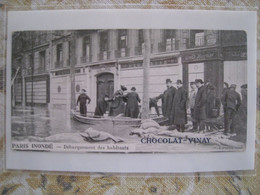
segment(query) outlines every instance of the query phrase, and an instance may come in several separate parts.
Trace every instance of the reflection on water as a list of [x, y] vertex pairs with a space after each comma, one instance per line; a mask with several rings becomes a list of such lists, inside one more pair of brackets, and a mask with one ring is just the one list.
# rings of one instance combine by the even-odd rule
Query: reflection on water
[[132, 128], [120, 127], [121, 126], [116, 127], [105, 125], [98, 125], [92, 126], [76, 121], [71, 118], [69, 110], [58, 108], [49, 109], [48, 107], [32, 107], [34, 108], [28, 107], [24, 108], [20, 107], [15, 107], [12, 111], [12, 137], [17, 140], [23, 139], [28, 136], [32, 136], [45, 137], [56, 134], [61, 133], [71, 133], [76, 132], [74, 133], [84, 132], [87, 128], [92, 127], [97, 130], [104, 131], [109, 133], [115, 135], [126, 138], [133, 138], [129, 134]]
[[12, 118], [12, 136], [37, 136], [44, 137], [59, 133], [72, 132], [78, 132], [86, 130], [89, 127], [85, 124], [81, 124], [71, 119], [69, 111], [62, 109], [49, 109], [46, 107], [32, 107], [34, 108], [27, 107], [23, 109], [19, 107], [13, 109]]

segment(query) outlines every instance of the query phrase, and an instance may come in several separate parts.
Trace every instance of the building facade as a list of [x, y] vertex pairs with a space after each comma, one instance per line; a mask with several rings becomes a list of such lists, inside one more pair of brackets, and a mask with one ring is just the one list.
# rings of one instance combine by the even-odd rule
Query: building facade
[[[144, 43], [143, 30], [137, 29], [104, 29], [98, 30], [56, 31], [18, 32], [13, 34], [13, 50], [12, 63], [14, 82], [14, 92], [13, 96], [15, 104], [41, 104], [53, 107], [63, 105], [70, 106], [71, 94], [75, 94], [75, 100], [83, 87], [92, 100], [88, 111], [94, 111], [97, 100], [106, 94], [111, 97], [115, 90], [119, 89], [120, 85], [124, 85], [129, 89], [134, 85], [142, 98], [143, 91], [143, 73]], [[242, 31], [193, 30], [150, 29], [151, 42], [150, 85], [150, 97], [158, 96], [166, 89], [165, 81], [168, 77], [175, 83], [177, 79], [183, 80], [185, 89], [189, 90], [189, 82], [199, 78], [216, 86], [217, 95], [220, 96], [224, 82], [240, 85], [247, 83], [247, 44], [246, 33]], [[70, 85], [75, 78], [75, 85]]]

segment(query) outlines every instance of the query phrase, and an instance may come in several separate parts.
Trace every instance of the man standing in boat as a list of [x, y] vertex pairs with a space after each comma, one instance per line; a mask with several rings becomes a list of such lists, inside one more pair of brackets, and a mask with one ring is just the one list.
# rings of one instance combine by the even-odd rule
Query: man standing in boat
[[140, 103], [141, 101], [137, 92], [136, 93], [136, 88], [134, 87], [132, 87], [130, 92], [123, 97], [127, 100], [127, 102], [125, 114], [125, 116], [133, 118], [137, 118], [139, 114], [139, 111], [138, 102]]
[[[82, 116], [86, 116], [87, 112], [87, 103], [88, 105], [91, 101], [90, 97], [86, 94], [86, 90], [84, 88], [83, 90], [82, 88], [81, 93], [78, 98], [77, 101], [77, 107], [79, 102], [80, 104], [80, 113]], [[88, 103], [87, 101], [88, 99]]]

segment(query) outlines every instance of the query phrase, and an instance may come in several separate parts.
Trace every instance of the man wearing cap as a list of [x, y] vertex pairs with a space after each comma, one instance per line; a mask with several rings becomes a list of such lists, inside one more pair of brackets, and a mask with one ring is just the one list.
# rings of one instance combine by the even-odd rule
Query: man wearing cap
[[194, 114], [194, 118], [196, 121], [199, 127], [199, 132], [205, 130], [205, 126], [204, 121], [206, 118], [206, 104], [207, 100], [205, 87], [203, 85], [203, 81], [200, 79], [196, 79], [195, 82], [198, 89], [197, 94], [195, 99]]
[[197, 130], [197, 123], [194, 117], [194, 114], [195, 100], [197, 92], [197, 87], [195, 83], [196, 82], [191, 82], [190, 84], [191, 90], [189, 94], [189, 104], [192, 120], [192, 122], [193, 126], [192, 131]]
[[[176, 90], [176, 89], [177, 88], [173, 87], [171, 79], [166, 79], [166, 84], [167, 88], [162, 94], [155, 98], [163, 100], [162, 101], [162, 110], [163, 116], [168, 118], [169, 120], [174, 117], [172, 115], [171, 117], [171, 113], [172, 105], [173, 101]], [[174, 121], [170, 121], [171, 124]]]
[[[82, 88], [81, 93], [78, 98], [77, 101], [77, 106], [79, 102], [80, 104], [80, 113], [82, 116], [86, 116], [87, 112], [87, 103], [88, 105], [91, 101], [90, 97], [86, 94], [86, 90], [84, 88], [83, 90]], [[88, 104], [87, 102], [88, 99]]]
[[136, 88], [134, 87], [132, 87], [130, 92], [123, 97], [126, 99], [127, 103], [126, 107], [125, 116], [133, 118], [137, 118], [139, 114], [139, 109], [138, 102], [140, 103], [141, 101], [137, 92], [136, 93]]
[[188, 98], [188, 94], [186, 90], [184, 89], [183, 88], [183, 84], [181, 80], [177, 80], [176, 85], [177, 85], [177, 89], [174, 98], [172, 108], [172, 112], [171, 116], [173, 116], [173, 118], [172, 120], [174, 125], [176, 125], [177, 130], [183, 132], [184, 132], [185, 126], [185, 125], [187, 122], [187, 114], [186, 105]]
[[236, 91], [236, 86], [235, 84], [231, 84], [229, 90], [226, 91], [222, 98], [222, 100], [224, 111], [224, 132], [225, 134], [229, 133], [230, 129], [232, 134], [234, 130], [234, 124], [232, 124], [233, 120], [233, 119], [241, 104], [241, 100], [240, 96]]

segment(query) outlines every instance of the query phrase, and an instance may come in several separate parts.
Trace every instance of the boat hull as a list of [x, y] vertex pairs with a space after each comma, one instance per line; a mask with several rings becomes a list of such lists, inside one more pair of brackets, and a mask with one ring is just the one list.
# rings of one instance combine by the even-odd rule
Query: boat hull
[[[134, 127], [139, 127], [141, 124], [141, 119], [138, 118], [138, 119], [126, 117], [109, 117], [111, 116], [105, 117], [97, 117], [89, 115], [90, 116], [81, 116], [79, 112], [73, 111], [71, 111], [72, 117], [79, 122], [91, 125], [105, 124], [106, 125], [115, 125], [120, 126], [122, 125]], [[162, 124], [169, 120], [168, 119], [162, 116], [158, 117], [158, 116], [150, 118], [155, 121], [159, 124]]]

